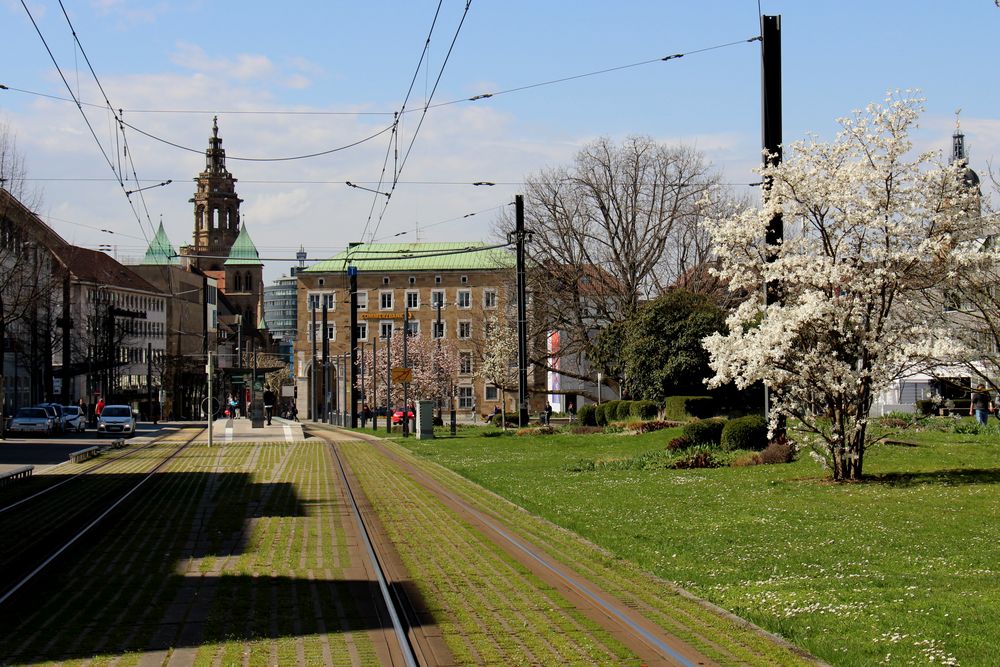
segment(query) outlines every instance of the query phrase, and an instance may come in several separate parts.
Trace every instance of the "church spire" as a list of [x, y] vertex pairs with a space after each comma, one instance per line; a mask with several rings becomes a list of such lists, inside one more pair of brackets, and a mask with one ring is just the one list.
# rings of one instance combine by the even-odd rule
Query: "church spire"
[[960, 126], [960, 117], [961, 109], [957, 109], [955, 113], [956, 119], [956, 128], [953, 137], [953, 148], [951, 162], [956, 163], [963, 162], [968, 163], [968, 158], [965, 146], [965, 138]]
[[209, 147], [206, 153], [206, 172], [216, 175], [228, 175], [225, 166], [225, 151], [222, 147], [222, 141], [218, 134], [218, 127], [217, 116], [213, 116], [212, 136], [209, 140]]

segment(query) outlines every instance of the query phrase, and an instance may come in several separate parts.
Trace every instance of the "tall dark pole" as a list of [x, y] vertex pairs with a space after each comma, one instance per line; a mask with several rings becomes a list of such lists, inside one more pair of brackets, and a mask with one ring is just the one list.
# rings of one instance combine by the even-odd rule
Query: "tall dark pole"
[[357, 350], [358, 340], [358, 330], [357, 310], [358, 306], [357, 289], [357, 268], [352, 266], [348, 267], [350, 294], [350, 343], [349, 354], [350, 358], [349, 371], [349, 392], [350, 428], [358, 428], [358, 408], [357, 404], [358, 390], [358, 354]]
[[71, 363], [71, 331], [73, 324], [70, 314], [71, 288], [69, 276], [63, 277], [63, 299], [61, 315], [56, 324], [62, 328], [62, 367], [63, 371], [60, 395], [62, 405], [69, 405], [70, 399], [70, 378], [69, 371]]
[[523, 195], [518, 194], [515, 198], [515, 206], [516, 226], [515, 230], [516, 252], [516, 271], [518, 334], [518, 391], [519, 425], [524, 428], [528, 423], [528, 394], [527, 371], [528, 358], [527, 345], [526, 284], [525, 248], [526, 236], [524, 225], [524, 204]]
[[322, 422], [327, 423], [330, 416], [330, 402], [331, 386], [329, 374], [330, 363], [329, 354], [329, 342], [327, 334], [328, 318], [328, 306], [324, 297], [322, 308], [322, 327], [321, 331], [322, 341], [323, 392], [323, 413]]
[[386, 393], [386, 403], [387, 407], [386, 416], [386, 432], [391, 434], [392, 420], [393, 410], [391, 404], [391, 385], [392, 381], [391, 374], [391, 339], [393, 326], [391, 325], [388, 330], [388, 334], [386, 338], [386, 351], [387, 357], [386, 380], [387, 384]]
[[[772, 166], [780, 164], [782, 159], [782, 117], [780, 16], [761, 16], [762, 93], [762, 138], [765, 166]], [[783, 242], [783, 217], [779, 211], [770, 219], [765, 236], [765, 241], [768, 246], [777, 247]], [[781, 303], [782, 298], [779, 285], [772, 280], [765, 285], [765, 305]], [[765, 200], [769, 197], [772, 183], [770, 178], [764, 177], [762, 185], [763, 196]], [[765, 387], [765, 414], [769, 416], [771, 409], [771, 400], [770, 389]], [[777, 256], [776, 250], [768, 250], [768, 261], [774, 261]], [[775, 437], [784, 429], [780, 423]]]
[[[405, 438], [409, 436], [409, 423], [408, 412], [409, 398], [408, 393], [409, 387], [409, 383], [404, 381], [403, 386], [404, 395], [402, 413], [402, 436]], [[403, 367], [408, 369], [408, 352], [409, 324], [409, 308], [407, 304], [404, 310], [403, 345]]]
[[318, 371], [317, 362], [317, 335], [316, 328], [317, 320], [316, 305], [313, 301], [311, 322], [312, 330], [312, 362], [311, 385], [311, 417], [313, 422], [317, 422], [317, 384], [316, 380]]
[[370, 402], [372, 413], [372, 424], [373, 430], [377, 431], [377, 414], [378, 410], [377, 387], [377, 344], [378, 336], [376, 331], [376, 335], [372, 337], [372, 353], [373, 357], [372, 364], [372, 377], [371, 381], [372, 391], [372, 398]]
[[147, 343], [147, 406], [149, 421], [156, 421], [154, 415], [152, 395], [153, 395], [152, 380], [152, 343]]

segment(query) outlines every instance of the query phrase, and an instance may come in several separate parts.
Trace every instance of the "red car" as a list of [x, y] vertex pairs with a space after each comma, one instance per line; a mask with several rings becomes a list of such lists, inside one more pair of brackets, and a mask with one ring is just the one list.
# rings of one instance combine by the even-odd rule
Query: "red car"
[[[403, 418], [403, 413], [402, 409], [396, 409], [392, 416], [392, 424], [400, 424]], [[407, 419], [412, 420], [414, 416], [413, 410], [407, 410]]]

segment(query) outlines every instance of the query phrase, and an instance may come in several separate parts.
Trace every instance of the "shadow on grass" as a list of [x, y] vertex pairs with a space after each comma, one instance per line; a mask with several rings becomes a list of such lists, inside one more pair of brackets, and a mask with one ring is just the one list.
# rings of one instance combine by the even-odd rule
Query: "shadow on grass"
[[1000, 483], [1000, 468], [964, 468], [914, 472], [894, 472], [872, 475], [865, 481], [896, 487], [905, 487], [918, 485], [933, 484], [951, 485]]

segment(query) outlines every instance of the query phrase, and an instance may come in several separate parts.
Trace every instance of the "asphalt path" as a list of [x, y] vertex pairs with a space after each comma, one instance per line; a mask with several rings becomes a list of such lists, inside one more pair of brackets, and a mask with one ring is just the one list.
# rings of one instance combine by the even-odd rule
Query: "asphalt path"
[[[66, 462], [70, 453], [96, 445], [110, 445], [113, 440], [117, 439], [117, 435], [97, 436], [95, 431], [89, 430], [82, 433], [77, 433], [44, 437], [19, 435], [13, 438], [9, 433], [4, 440], [0, 440], [0, 473], [26, 465], [35, 465], [36, 472]], [[139, 423], [135, 437], [139, 438], [158, 435], [168, 428], [179, 426], [177, 424], [161, 423], [157, 425], [146, 423]]]

